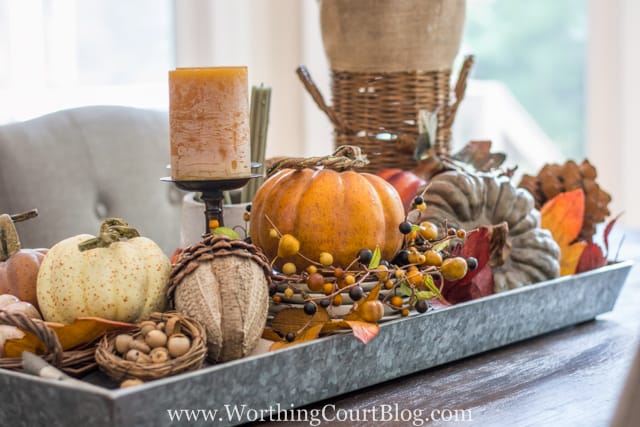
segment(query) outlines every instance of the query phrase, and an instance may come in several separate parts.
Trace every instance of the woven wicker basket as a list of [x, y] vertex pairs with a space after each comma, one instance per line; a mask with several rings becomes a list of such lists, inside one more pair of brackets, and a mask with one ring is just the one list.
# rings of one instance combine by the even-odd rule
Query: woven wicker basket
[[[79, 377], [96, 368], [97, 365], [94, 358], [95, 348], [95, 344], [91, 343], [68, 351], [64, 351], [55, 332], [42, 321], [37, 319], [32, 319], [21, 313], [9, 313], [5, 311], [0, 311], [0, 324], [14, 326], [24, 331], [32, 333], [43, 343], [46, 348], [46, 353], [42, 355], [42, 358], [67, 374]], [[15, 370], [22, 370], [22, 358], [16, 357], [14, 358], [0, 358], [0, 368]]]
[[354, 145], [361, 147], [367, 155], [370, 162], [362, 171], [373, 172], [392, 167], [410, 170], [417, 164], [414, 155], [418, 133], [417, 117], [420, 110], [438, 111], [438, 131], [433, 150], [440, 155], [450, 155], [451, 130], [459, 105], [464, 96], [468, 74], [473, 64], [473, 55], [465, 59], [454, 90], [455, 98], [451, 103], [450, 90], [451, 70], [391, 72], [380, 73], [368, 72], [332, 71], [333, 106], [328, 106], [305, 67], [298, 67], [297, 74], [320, 109], [326, 113], [335, 128], [335, 146]]
[[451, 68], [461, 43], [465, 13], [465, 0], [320, 0], [320, 17], [323, 46], [331, 68], [332, 86], [332, 107], [328, 107], [304, 68], [297, 73], [316, 102], [329, 117], [335, 128], [335, 146], [348, 145], [360, 146], [371, 161], [364, 171], [374, 172], [389, 167], [412, 169], [416, 163], [414, 155], [418, 131], [417, 123], [419, 110], [438, 111], [438, 134], [432, 143], [435, 154], [448, 155], [450, 150], [451, 129], [458, 106], [464, 95], [466, 81], [472, 62], [472, 57], [466, 59], [455, 88], [455, 99], [452, 104], [450, 97]]
[[[204, 329], [199, 322], [175, 312], [151, 313], [149, 320], [166, 322], [172, 317], [179, 316], [182, 332], [191, 339], [191, 347], [188, 352], [181, 356], [170, 360], [164, 363], [151, 363], [143, 364], [126, 360], [117, 355], [115, 349], [115, 336], [105, 336], [100, 342], [95, 353], [95, 358], [101, 370], [108, 376], [117, 381], [134, 378], [146, 381], [162, 378], [180, 373], [198, 369], [202, 367], [206, 354], [206, 337]], [[139, 330], [133, 335], [139, 334]]]

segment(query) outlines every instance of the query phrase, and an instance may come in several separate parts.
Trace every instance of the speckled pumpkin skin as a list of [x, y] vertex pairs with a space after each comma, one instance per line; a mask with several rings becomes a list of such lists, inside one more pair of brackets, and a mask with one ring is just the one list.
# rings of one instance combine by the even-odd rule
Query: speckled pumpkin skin
[[[380, 247], [383, 259], [391, 259], [400, 248], [403, 239], [397, 227], [404, 219], [404, 208], [398, 192], [383, 179], [375, 175], [350, 171], [339, 172], [327, 169], [318, 170], [308, 169], [297, 170], [285, 169], [272, 176], [258, 190], [252, 204], [250, 234], [254, 244], [262, 248], [268, 258], [273, 259], [277, 254], [278, 240], [269, 236], [270, 224], [268, 217], [282, 234], [293, 234], [300, 242], [300, 253], [317, 261], [321, 252], [329, 252], [334, 256], [334, 265], [346, 267], [355, 259], [359, 251], [364, 248], [374, 249]], [[279, 260], [275, 265], [281, 265], [285, 261], [294, 261], [299, 269], [305, 268], [309, 263], [297, 256], [284, 260]]]
[[426, 209], [420, 213], [419, 221], [430, 221], [440, 226], [446, 223], [451, 226], [468, 230], [481, 226], [501, 224], [505, 220], [509, 227], [508, 243], [510, 247], [510, 255], [503, 265], [493, 267], [494, 291], [499, 292], [554, 278], [559, 275], [559, 248], [548, 230], [540, 229], [540, 215], [534, 206], [534, 200], [528, 191], [516, 188], [507, 177], [498, 178], [488, 175], [452, 171], [436, 175], [431, 181], [429, 189], [425, 195]]
[[80, 252], [77, 245], [95, 236], [84, 234], [66, 239], [53, 246], [43, 260], [38, 276], [37, 283], [38, 304], [46, 321], [69, 323], [79, 317], [88, 316], [95, 316], [117, 321], [134, 322], [147, 317], [151, 312], [164, 310], [166, 302], [166, 289], [171, 266], [169, 260], [159, 247], [151, 240], [144, 237], [138, 237], [112, 244], [107, 248], [98, 248]]

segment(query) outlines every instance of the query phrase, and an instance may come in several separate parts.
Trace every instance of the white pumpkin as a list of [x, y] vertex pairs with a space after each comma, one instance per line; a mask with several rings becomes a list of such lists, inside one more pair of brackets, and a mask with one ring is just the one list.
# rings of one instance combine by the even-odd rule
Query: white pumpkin
[[[47, 321], [69, 323], [81, 316], [95, 316], [117, 321], [134, 322], [144, 318], [154, 311], [163, 311], [166, 304], [166, 289], [171, 266], [169, 259], [153, 241], [144, 237], [132, 237], [125, 241], [114, 240], [106, 246], [81, 251], [78, 245], [95, 237], [87, 234], [82, 234], [64, 240], [53, 246], [43, 261], [37, 278], [37, 293], [40, 310]], [[101, 233], [113, 231], [106, 225], [108, 220], [103, 225]]]

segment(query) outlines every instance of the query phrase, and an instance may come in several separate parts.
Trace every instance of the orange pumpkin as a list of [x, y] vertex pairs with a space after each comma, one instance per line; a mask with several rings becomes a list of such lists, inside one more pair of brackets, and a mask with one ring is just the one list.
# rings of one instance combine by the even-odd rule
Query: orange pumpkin
[[11, 294], [22, 300], [30, 303], [37, 308], [37, 277], [41, 263], [48, 249], [21, 249], [17, 232], [12, 219], [9, 215], [4, 214], [0, 216], [0, 294]]
[[[397, 191], [383, 179], [373, 174], [345, 171], [304, 169], [300, 170], [284, 169], [269, 178], [260, 188], [254, 198], [251, 211], [250, 233], [253, 243], [259, 246], [271, 260], [277, 255], [278, 239], [270, 236], [270, 231], [274, 226], [281, 234], [291, 234], [299, 240], [301, 254], [315, 261], [319, 259], [320, 253], [327, 252], [333, 254], [334, 265], [345, 267], [355, 259], [359, 251], [364, 248], [373, 249], [380, 248], [383, 259], [391, 259], [400, 248], [403, 239], [397, 226], [404, 220], [404, 208]], [[278, 260], [277, 266], [287, 261], [293, 261], [300, 270], [310, 264], [298, 255], [282, 260]]]

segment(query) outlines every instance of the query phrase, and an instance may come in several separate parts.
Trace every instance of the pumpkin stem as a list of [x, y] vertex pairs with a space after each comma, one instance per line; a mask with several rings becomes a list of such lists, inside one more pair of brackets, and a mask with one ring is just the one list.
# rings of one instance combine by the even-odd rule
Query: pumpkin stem
[[4, 262], [21, 249], [19, 238], [18, 234], [11, 216], [7, 214], [2, 214], [0, 217], [0, 262]]
[[26, 221], [26, 220], [34, 218], [38, 216], [38, 210], [36, 209], [32, 209], [32, 210], [25, 212], [20, 213], [18, 214], [10, 215], [11, 220], [15, 223], [18, 222]]
[[360, 147], [348, 145], [344, 145], [337, 148], [335, 152], [331, 155], [327, 156], [304, 158], [282, 158], [278, 160], [270, 166], [267, 172], [268, 177], [283, 169], [291, 168], [294, 169], [317, 168], [332, 169], [338, 171], [343, 171], [366, 166], [369, 162], [365, 154], [361, 151]]
[[135, 228], [129, 226], [127, 222], [119, 218], [106, 218], [101, 225], [99, 236], [92, 238], [80, 243], [78, 247], [81, 252], [96, 248], [108, 248], [112, 243], [120, 241], [123, 239], [130, 239], [141, 236]]

